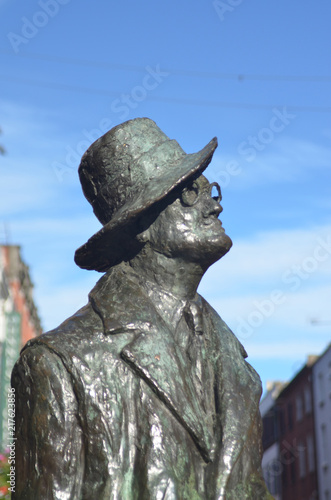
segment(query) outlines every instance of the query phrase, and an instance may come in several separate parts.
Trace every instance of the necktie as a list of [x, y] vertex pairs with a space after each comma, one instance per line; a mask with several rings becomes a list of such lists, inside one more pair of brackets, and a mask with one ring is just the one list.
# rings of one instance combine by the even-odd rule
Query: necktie
[[203, 318], [201, 308], [197, 302], [193, 301], [188, 301], [184, 309], [183, 314], [185, 320], [189, 328], [189, 334], [187, 347], [186, 351], [190, 365], [191, 376], [194, 383], [199, 401], [205, 413], [205, 422], [212, 430], [214, 427], [214, 415], [215, 411], [211, 387], [211, 380], [210, 367], [206, 355], [205, 335], [203, 329]]
[[203, 326], [203, 320], [200, 306], [194, 301], [188, 301], [188, 302], [184, 310], [184, 317], [191, 331], [188, 344], [187, 353], [191, 363], [192, 372], [201, 401], [203, 402], [203, 353], [204, 349]]
[[188, 325], [192, 331], [196, 334], [201, 335], [203, 334], [203, 322], [201, 308], [195, 301], [188, 301], [184, 310], [184, 316]]

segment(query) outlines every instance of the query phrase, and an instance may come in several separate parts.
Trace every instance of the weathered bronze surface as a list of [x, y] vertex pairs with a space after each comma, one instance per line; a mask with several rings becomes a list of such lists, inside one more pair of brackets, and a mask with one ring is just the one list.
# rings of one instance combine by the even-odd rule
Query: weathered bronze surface
[[104, 227], [76, 252], [75, 261], [81, 268], [106, 271], [89, 295], [89, 303], [57, 328], [28, 343], [14, 369], [12, 383], [17, 395], [17, 479], [15, 499], [42, 500], [50, 499], [151, 500], [270, 500], [261, 473], [261, 424], [259, 412], [260, 380], [253, 368], [245, 360], [246, 354], [243, 347], [219, 316], [196, 291], [205, 270], [229, 251], [232, 243], [218, 218], [221, 211], [219, 186], [208, 182], [202, 173], [210, 162], [217, 143], [215, 138], [200, 152], [190, 155], [185, 154], [176, 141], [171, 141], [151, 120], [144, 118], [130, 121], [116, 127], [94, 143], [83, 156], [79, 170], [83, 191]]

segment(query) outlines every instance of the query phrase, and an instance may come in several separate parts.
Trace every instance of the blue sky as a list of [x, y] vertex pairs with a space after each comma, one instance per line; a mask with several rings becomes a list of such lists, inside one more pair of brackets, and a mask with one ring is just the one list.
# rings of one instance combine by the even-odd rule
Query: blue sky
[[[306, 0], [267, 2], [252, 0], [140, 2], [88, 2], [73, 0], [0, 0], [1, 25], [0, 30], [0, 125], [3, 131], [0, 140], [8, 152], [0, 160], [0, 239], [21, 246], [35, 285], [35, 297], [45, 330], [53, 328], [86, 302], [87, 294], [100, 275], [77, 268], [73, 261], [74, 251], [100, 227], [81, 191], [77, 171], [80, 157], [90, 143], [108, 129], [127, 119], [142, 116], [151, 117], [170, 138], [175, 138], [188, 153], [198, 151], [215, 135], [220, 145], [206, 174], [210, 181], [217, 181], [222, 185], [224, 211], [220, 217], [234, 244], [229, 254], [211, 268], [202, 281], [200, 291], [238, 335], [263, 381], [291, 378], [310, 353], [320, 353], [330, 341], [331, 207], [330, 190], [331, 172], [331, 61], [330, 2], [321, 0], [313, 4]], [[317, 325], [310, 324], [314, 317], [322, 322]]]

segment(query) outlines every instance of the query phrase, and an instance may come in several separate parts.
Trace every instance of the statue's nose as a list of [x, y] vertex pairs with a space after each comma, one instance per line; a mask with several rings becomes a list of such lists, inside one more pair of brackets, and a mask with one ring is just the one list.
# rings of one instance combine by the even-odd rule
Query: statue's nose
[[214, 203], [215, 207], [214, 209], [215, 215], [216, 213], [218, 217], [223, 210], [223, 207], [216, 201]]
[[218, 217], [219, 215], [223, 210], [222, 206], [221, 206], [217, 200], [213, 198], [209, 198], [205, 200], [203, 212], [203, 216], [205, 217], [214, 216]]

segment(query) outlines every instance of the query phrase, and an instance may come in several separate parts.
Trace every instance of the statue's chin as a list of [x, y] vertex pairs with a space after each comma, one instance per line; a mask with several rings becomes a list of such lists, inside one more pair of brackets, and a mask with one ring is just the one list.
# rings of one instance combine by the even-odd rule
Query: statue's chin
[[229, 251], [232, 246], [232, 241], [230, 237], [225, 233], [223, 233], [221, 240], [215, 249], [215, 255], [217, 252], [217, 257], [215, 260], [215, 262], [221, 258]]
[[231, 239], [225, 232], [223, 236], [224, 243], [223, 247], [225, 251], [224, 252], [222, 255], [222, 256], [229, 251], [233, 244]]
[[221, 235], [204, 245], [203, 258], [200, 253], [200, 261], [205, 270], [213, 264], [220, 259], [229, 251], [232, 246], [232, 241], [230, 237], [223, 232]]

